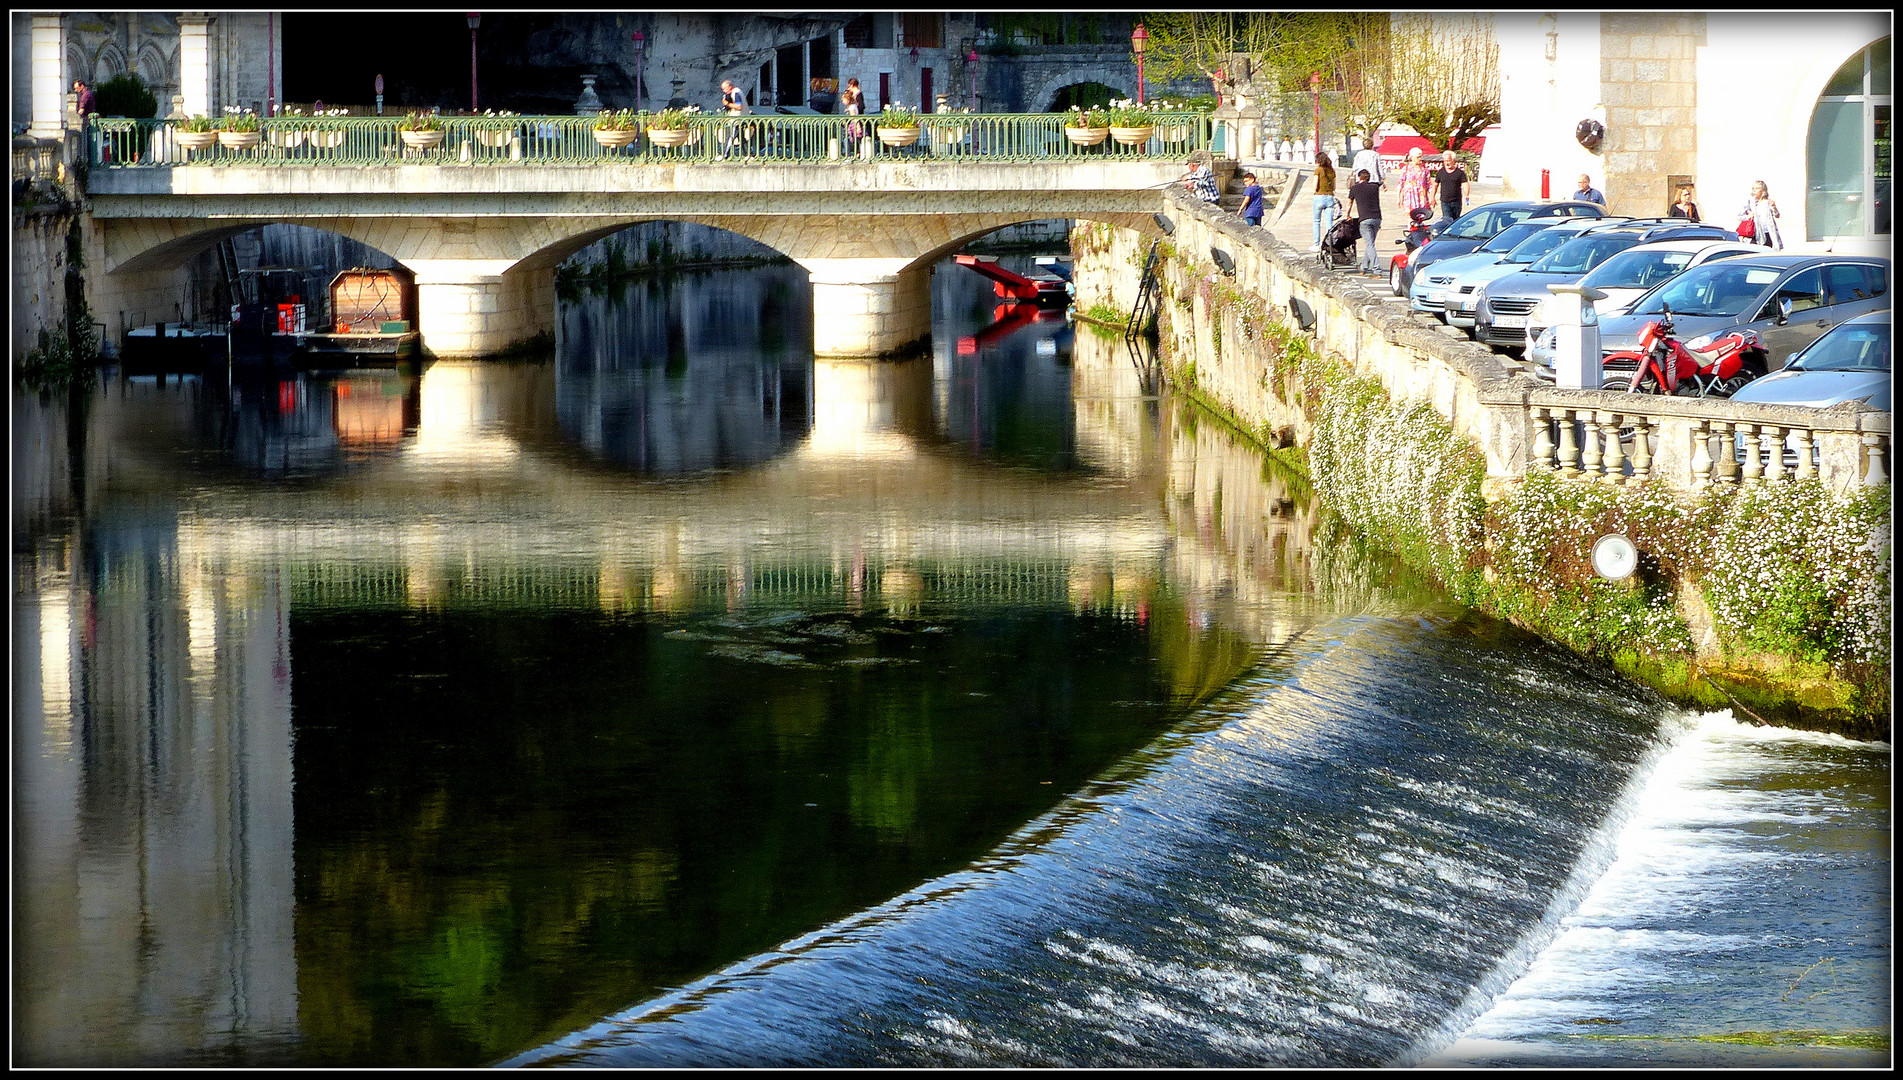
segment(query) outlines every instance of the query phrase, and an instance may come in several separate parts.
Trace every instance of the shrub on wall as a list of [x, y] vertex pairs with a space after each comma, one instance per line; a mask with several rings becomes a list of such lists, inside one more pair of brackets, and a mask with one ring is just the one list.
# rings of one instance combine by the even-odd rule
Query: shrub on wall
[[139, 119], [157, 117], [158, 103], [156, 97], [139, 75], [127, 73], [102, 83], [95, 92], [95, 108], [101, 116]]

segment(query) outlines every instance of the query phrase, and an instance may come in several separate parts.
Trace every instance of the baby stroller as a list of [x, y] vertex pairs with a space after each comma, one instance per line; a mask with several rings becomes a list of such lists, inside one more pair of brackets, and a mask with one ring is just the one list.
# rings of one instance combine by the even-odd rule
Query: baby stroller
[[1324, 269], [1337, 269], [1355, 266], [1358, 261], [1357, 250], [1359, 235], [1359, 219], [1345, 217], [1336, 222], [1325, 234], [1321, 247], [1320, 259]]

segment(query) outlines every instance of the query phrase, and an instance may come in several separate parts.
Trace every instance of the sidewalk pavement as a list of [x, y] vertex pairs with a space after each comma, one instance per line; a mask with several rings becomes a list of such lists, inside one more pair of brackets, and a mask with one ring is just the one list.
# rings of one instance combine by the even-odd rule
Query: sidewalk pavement
[[[1314, 200], [1309, 172], [1303, 172], [1301, 186], [1282, 218], [1265, 217], [1263, 227], [1296, 250], [1305, 252], [1316, 243], [1314, 220]], [[1382, 268], [1379, 276], [1383, 278], [1392, 255], [1402, 250], [1397, 243], [1406, 232], [1407, 216], [1400, 206], [1397, 182], [1390, 176], [1381, 193], [1382, 224], [1375, 242], [1378, 249], [1376, 264]], [[1477, 184], [1470, 186], [1467, 209], [1502, 199], [1502, 189], [1499, 183]], [[1351, 208], [1343, 178], [1338, 178], [1337, 193], [1345, 209]], [[1257, 166], [1250, 164], [1237, 169], [1237, 176]], [[1353, 268], [1330, 271], [1339, 274], [1354, 274]], [[1240, 179], [1231, 184], [1235, 191], [1240, 191]]]

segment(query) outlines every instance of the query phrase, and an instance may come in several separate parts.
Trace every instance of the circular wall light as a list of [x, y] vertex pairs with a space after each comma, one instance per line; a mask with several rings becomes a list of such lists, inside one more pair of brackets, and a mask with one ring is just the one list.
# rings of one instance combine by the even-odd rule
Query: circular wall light
[[1591, 549], [1591, 563], [1595, 572], [1601, 577], [1611, 581], [1620, 581], [1630, 576], [1637, 569], [1638, 551], [1630, 540], [1621, 534], [1608, 534], [1598, 539]]

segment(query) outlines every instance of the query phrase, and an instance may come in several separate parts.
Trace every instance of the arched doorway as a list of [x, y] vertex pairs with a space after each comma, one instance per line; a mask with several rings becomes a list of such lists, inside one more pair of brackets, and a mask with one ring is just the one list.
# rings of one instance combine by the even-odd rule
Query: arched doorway
[[1891, 38], [1885, 37], [1853, 56], [1838, 69], [1820, 95], [1811, 120], [1807, 142], [1807, 231], [1809, 240], [1887, 237], [1891, 234], [1890, 188], [1891, 184]]
[[1072, 107], [1094, 108], [1107, 106], [1111, 101], [1122, 96], [1119, 92], [1104, 84], [1096, 82], [1082, 82], [1063, 87], [1056, 92], [1047, 108], [1046, 112], [1068, 112]]

